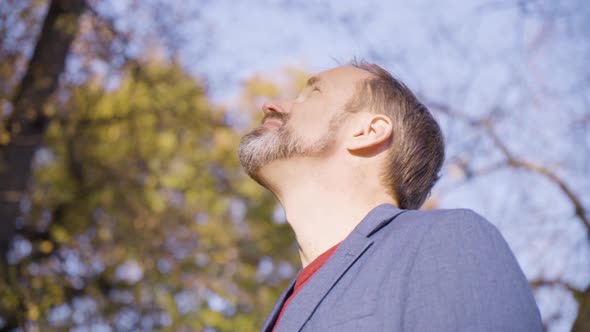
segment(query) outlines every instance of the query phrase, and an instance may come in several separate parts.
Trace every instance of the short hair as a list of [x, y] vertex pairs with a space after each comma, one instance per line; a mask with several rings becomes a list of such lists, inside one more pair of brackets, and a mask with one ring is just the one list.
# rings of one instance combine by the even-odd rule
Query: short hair
[[350, 66], [370, 72], [373, 76], [361, 82], [354, 95], [348, 103], [345, 110], [349, 112], [355, 112], [366, 108], [371, 112], [387, 115], [392, 121], [393, 131], [388, 150], [387, 161], [381, 170], [379, 175], [389, 194], [397, 200], [398, 207], [404, 209], [419, 209], [429, 195], [432, 188], [439, 178], [439, 174], [444, 160], [444, 140], [440, 127], [427, 108], [423, 105], [409, 88], [380, 66], [364, 61], [353, 60]]

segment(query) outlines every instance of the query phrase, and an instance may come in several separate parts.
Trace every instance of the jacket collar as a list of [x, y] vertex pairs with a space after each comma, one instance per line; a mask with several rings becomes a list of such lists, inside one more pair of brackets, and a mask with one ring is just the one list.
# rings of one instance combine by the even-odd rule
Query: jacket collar
[[[370, 211], [338, 247], [331, 258], [321, 267], [299, 292], [286, 309], [275, 330], [279, 332], [284, 331], [299, 331], [310, 317], [323, 299], [342, 276], [373, 243], [371, 236], [377, 232], [404, 211], [390, 204], [381, 204]], [[261, 329], [262, 332], [270, 332], [285, 300], [292, 291], [298, 273], [279, 297]]]
[[404, 211], [391, 204], [381, 204], [371, 210], [355, 228], [352, 232], [357, 232], [367, 237], [370, 237], [393, 220], [395, 217]]

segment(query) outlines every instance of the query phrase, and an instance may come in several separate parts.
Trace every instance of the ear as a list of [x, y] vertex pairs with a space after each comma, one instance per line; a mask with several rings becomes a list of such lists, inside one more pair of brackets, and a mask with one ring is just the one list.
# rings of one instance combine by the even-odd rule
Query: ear
[[391, 120], [388, 116], [381, 114], [376, 114], [366, 113], [367, 115], [362, 117], [354, 128], [352, 135], [348, 140], [346, 147], [351, 153], [359, 153], [380, 148], [381, 148], [388, 143], [392, 135], [392, 124]]

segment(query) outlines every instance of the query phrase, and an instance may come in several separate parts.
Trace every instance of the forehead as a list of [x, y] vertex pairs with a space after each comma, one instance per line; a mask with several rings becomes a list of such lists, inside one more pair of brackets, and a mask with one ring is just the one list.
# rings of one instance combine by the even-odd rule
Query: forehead
[[331, 86], [339, 90], [351, 91], [355, 88], [357, 83], [372, 77], [372, 74], [364, 70], [349, 66], [340, 66], [317, 74], [311, 78], [309, 83], [313, 84], [318, 81]]

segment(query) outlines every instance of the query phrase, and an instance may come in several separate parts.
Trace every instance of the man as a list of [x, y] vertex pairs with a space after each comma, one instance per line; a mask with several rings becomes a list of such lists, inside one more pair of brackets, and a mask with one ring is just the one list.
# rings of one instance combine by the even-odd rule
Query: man
[[239, 153], [240, 162], [248, 174], [277, 197], [296, 236], [303, 268], [279, 298], [263, 326], [264, 331], [542, 331], [539, 313], [525, 278], [508, 246], [494, 226], [469, 209], [418, 211], [437, 179], [444, 157], [444, 144], [440, 128], [425, 106], [421, 104], [409, 89], [379, 66], [362, 62], [329, 70], [312, 77], [296, 99], [263, 104], [263, 123], [242, 138]]

